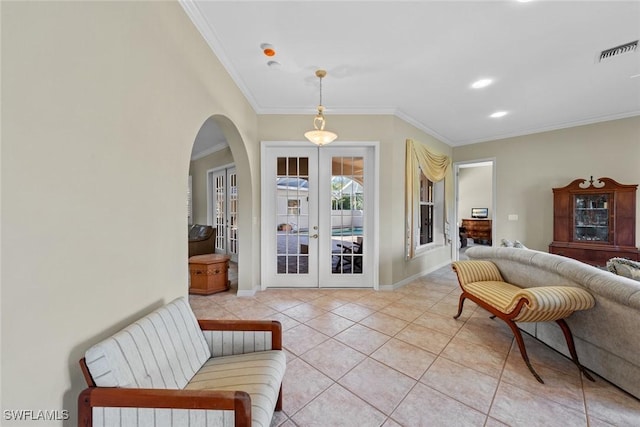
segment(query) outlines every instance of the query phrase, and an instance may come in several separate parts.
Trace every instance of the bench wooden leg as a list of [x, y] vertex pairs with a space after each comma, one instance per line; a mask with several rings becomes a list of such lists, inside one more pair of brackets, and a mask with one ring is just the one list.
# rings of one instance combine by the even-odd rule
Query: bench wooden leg
[[[464, 290], [460, 296], [458, 312], [454, 317], [455, 320], [461, 315], [463, 307], [464, 301], [467, 297], [480, 306], [488, 311], [492, 314], [492, 318], [498, 317], [505, 322], [511, 328], [519, 348], [521, 354], [527, 366], [536, 379], [540, 382], [544, 384], [544, 382], [534, 369], [529, 360], [521, 333], [517, 325], [504, 314], [499, 312], [494, 308], [472, 294], [468, 294]], [[518, 312], [524, 302], [521, 302], [517, 310]]]
[[555, 321], [560, 326], [562, 330], [571, 356], [573, 361], [588, 380], [595, 382], [593, 378], [588, 372], [585, 367], [580, 364], [578, 358], [575, 348], [575, 346], [571, 331], [564, 319], [559, 319]]
[[534, 369], [529, 360], [528, 354], [527, 354], [523, 338], [521, 333], [515, 322], [507, 319], [502, 319], [507, 323], [511, 329], [514, 335], [520, 351], [522, 357], [530, 371], [536, 379], [540, 383], [544, 384], [544, 382]]
[[459, 305], [457, 314], [452, 318], [456, 319], [459, 318], [461, 314], [463, 309], [464, 301], [466, 299], [466, 295], [464, 291], [460, 296], [459, 301]]

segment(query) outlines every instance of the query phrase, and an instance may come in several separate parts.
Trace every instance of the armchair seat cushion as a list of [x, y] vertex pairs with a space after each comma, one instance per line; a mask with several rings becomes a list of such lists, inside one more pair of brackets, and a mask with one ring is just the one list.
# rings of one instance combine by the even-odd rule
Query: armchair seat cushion
[[285, 354], [281, 351], [263, 351], [261, 352], [212, 358], [207, 361], [186, 386], [185, 390], [242, 390], [248, 392], [251, 398], [252, 422], [253, 426], [269, 426], [284, 375], [286, 366]]

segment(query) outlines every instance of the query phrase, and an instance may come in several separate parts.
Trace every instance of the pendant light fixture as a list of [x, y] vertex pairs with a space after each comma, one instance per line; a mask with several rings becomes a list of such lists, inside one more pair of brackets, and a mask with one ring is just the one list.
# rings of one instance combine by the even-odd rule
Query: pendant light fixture
[[324, 130], [326, 122], [324, 115], [324, 107], [322, 104], [322, 80], [326, 75], [326, 70], [317, 70], [315, 74], [320, 79], [320, 101], [318, 107], [318, 112], [313, 121], [314, 129], [307, 132], [304, 135], [309, 141], [319, 146], [325, 145], [331, 143], [337, 138], [337, 134]]

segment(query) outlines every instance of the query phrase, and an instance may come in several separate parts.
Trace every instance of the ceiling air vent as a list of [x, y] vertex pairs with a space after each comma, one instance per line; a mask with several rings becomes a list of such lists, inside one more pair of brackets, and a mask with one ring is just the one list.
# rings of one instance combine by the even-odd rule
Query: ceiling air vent
[[615, 47], [605, 50], [600, 53], [599, 62], [602, 62], [613, 58], [620, 55], [634, 52], [637, 48], [638, 44], [638, 40], [628, 43]]

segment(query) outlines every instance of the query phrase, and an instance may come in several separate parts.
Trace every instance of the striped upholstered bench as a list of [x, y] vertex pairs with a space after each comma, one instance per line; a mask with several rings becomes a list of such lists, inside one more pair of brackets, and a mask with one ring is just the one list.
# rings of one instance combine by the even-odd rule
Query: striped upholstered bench
[[452, 268], [456, 273], [462, 292], [459, 301], [458, 313], [453, 317], [457, 319], [462, 313], [464, 300], [468, 298], [497, 317], [505, 321], [514, 334], [521, 354], [530, 371], [540, 383], [545, 383], [534, 369], [529, 360], [521, 333], [515, 322], [537, 322], [556, 321], [562, 330], [573, 360], [585, 377], [592, 381], [593, 379], [583, 366], [579, 363], [571, 331], [564, 319], [569, 316], [575, 311], [590, 309], [596, 304], [592, 295], [583, 289], [567, 286], [554, 286], [523, 288], [505, 282], [497, 266], [492, 261], [476, 260], [469, 261], [459, 261], [452, 263]]
[[215, 320], [197, 320], [184, 296], [164, 306], [89, 349], [80, 363], [89, 387], [80, 394], [78, 402], [78, 426], [203, 426], [269, 427], [274, 411], [282, 409], [282, 382], [286, 365], [285, 355], [282, 349], [282, 332], [280, 323], [275, 321]]

